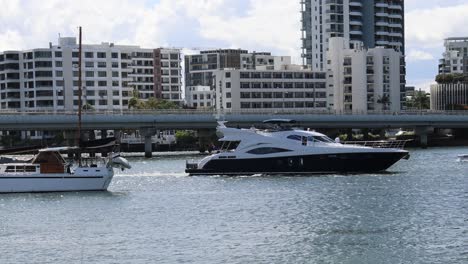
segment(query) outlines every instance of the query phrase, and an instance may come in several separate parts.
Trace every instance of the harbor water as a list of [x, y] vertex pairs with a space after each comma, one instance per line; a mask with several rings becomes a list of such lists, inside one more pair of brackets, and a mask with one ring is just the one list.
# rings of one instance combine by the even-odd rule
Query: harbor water
[[128, 156], [133, 168], [116, 175], [107, 192], [15, 194], [0, 194], [0, 263], [249, 263], [468, 263], [468, 163], [457, 162], [457, 154], [468, 153], [468, 148], [451, 148], [413, 149], [410, 160], [402, 160], [390, 168], [387, 173], [362, 175], [327, 175], [296, 177], [218, 177], [188, 177], [184, 172], [185, 160], [203, 158], [199, 155], [179, 153], [161, 153], [150, 159]]

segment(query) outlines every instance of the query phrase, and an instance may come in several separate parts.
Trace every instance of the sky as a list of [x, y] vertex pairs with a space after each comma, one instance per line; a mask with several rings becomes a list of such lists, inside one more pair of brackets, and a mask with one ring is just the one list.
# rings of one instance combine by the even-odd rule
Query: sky
[[[103, 42], [137, 45], [147, 48], [168, 47], [195, 49], [222, 48], [241, 48], [253, 51], [269, 51], [276, 55], [291, 55], [294, 63], [301, 63], [300, 54], [300, 0], [106, 0], [0, 0], [0, 51], [48, 47], [50, 41], [55, 45], [59, 36], [77, 36], [78, 26], [83, 26], [83, 42], [87, 44], [97, 44]], [[405, 24], [407, 67], [407, 84], [427, 90], [437, 74], [438, 61], [444, 51], [443, 39], [449, 37], [468, 37], [468, 0], [405, 0]]]

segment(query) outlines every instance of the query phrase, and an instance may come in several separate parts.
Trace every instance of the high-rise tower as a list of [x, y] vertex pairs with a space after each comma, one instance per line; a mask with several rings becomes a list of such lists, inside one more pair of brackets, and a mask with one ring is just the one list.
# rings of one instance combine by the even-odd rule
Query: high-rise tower
[[366, 48], [373, 48], [379, 46], [387, 48], [391, 48], [404, 53], [405, 49], [404, 34], [404, 0], [301, 0], [302, 24], [302, 53], [304, 65], [308, 65], [314, 70], [321, 71], [325, 69], [327, 64], [326, 53], [328, 49], [329, 38], [334, 37], [342, 37], [350, 41], [350, 48], [354, 48], [354, 41], [362, 42]]

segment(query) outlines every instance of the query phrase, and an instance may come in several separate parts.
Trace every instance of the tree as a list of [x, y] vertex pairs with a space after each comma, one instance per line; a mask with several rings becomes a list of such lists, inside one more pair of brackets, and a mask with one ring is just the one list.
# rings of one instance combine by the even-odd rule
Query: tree
[[458, 73], [449, 73], [447, 74], [440, 74], [436, 76], [436, 79], [435, 79], [438, 84], [443, 84], [462, 83], [468, 83], [468, 74]]
[[179, 105], [171, 101], [166, 100], [162, 99], [159, 99], [152, 97], [145, 101], [144, 101], [139, 98], [139, 94], [136, 88], [133, 92], [133, 96], [129, 101], [128, 108], [131, 109], [145, 110], [164, 109], [179, 109], [180, 107]]
[[195, 145], [197, 143], [197, 139], [192, 131], [176, 131], [175, 135], [177, 144], [184, 147]]
[[430, 94], [420, 90], [419, 91], [415, 91], [414, 95], [412, 96], [410, 100], [407, 101], [407, 106], [408, 108], [419, 109], [430, 109], [430, 98], [429, 96]]

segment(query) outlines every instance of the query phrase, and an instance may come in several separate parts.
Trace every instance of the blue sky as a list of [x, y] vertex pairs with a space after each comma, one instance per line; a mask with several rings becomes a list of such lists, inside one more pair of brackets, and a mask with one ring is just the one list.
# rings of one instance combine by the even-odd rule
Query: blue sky
[[[118, 44], [131, 44], [151, 48], [155, 47], [218, 48], [244, 48], [253, 51], [270, 51], [277, 55], [291, 55], [295, 63], [300, 63], [300, 0], [116, 0], [83, 0], [79, 1], [63, 0], [0, 0], [0, 50], [13, 50], [40, 47], [47, 47], [49, 42], [56, 43], [59, 32], [63, 36], [75, 36], [79, 25], [83, 26], [85, 43], [112, 42]], [[457, 36], [468, 36], [468, 0], [405, 0], [406, 22], [407, 80], [409, 85], [415, 85], [419, 88], [427, 89], [437, 71], [437, 62], [443, 51], [443, 38]]]

